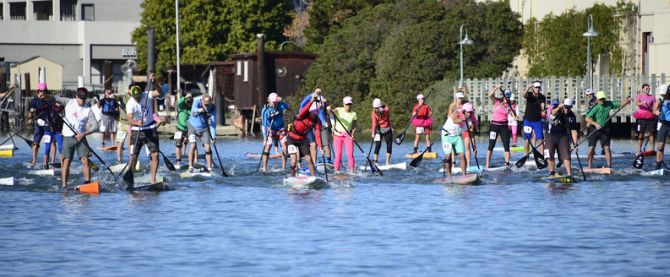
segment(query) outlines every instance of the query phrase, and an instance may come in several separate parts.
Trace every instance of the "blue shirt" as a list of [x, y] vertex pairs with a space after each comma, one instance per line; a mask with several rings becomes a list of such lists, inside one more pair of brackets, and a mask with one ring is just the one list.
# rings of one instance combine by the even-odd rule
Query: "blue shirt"
[[[321, 124], [325, 126], [328, 122], [325, 115], [324, 110], [328, 105], [327, 103], [321, 103], [320, 106], [321, 107], [318, 112], [318, 115], [321, 122]], [[312, 98], [312, 93], [310, 93], [303, 99], [300, 105], [300, 110], [308, 103], [309, 103]]]
[[[216, 133], [215, 128], [215, 106], [212, 102], [203, 114], [199, 110], [203, 107], [201, 98], [195, 99], [191, 109], [191, 114], [188, 123], [196, 129], [201, 130], [207, 128], [207, 120], [209, 120], [209, 126], [211, 135], [215, 136]], [[209, 119], [207, 119], [207, 114], [209, 114]]]
[[[271, 107], [267, 105], [263, 107], [262, 114], [262, 124], [265, 128], [265, 130], [270, 129], [274, 131], [279, 130], [284, 128], [284, 122], [283, 118], [285, 110], [289, 109], [288, 104], [283, 102], [278, 102], [275, 107]], [[263, 136], [265, 140], [267, 134], [263, 130]], [[278, 113], [273, 117], [270, 115], [276, 112]]]

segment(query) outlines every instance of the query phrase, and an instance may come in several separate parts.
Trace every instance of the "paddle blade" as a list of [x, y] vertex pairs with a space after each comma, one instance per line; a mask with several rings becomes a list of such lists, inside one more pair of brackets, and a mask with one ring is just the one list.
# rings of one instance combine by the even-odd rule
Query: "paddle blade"
[[562, 167], [563, 163], [563, 161], [559, 156], [559, 160], [556, 166], [556, 168], [558, 168]]
[[423, 155], [425, 152], [425, 151], [416, 157], [410, 162], [410, 166], [413, 167], [417, 167], [421, 164], [423, 159]]
[[394, 141], [395, 143], [395, 144], [399, 145], [404, 141], [405, 133], [404, 131], [403, 133], [399, 134]]
[[24, 138], [23, 139], [28, 146], [32, 147], [33, 143], [34, 142], [28, 139]]
[[638, 155], [636, 159], [635, 159], [633, 163], [633, 167], [637, 169], [641, 169], [643, 167], [644, 163], [644, 156], [642, 155]]
[[529, 156], [530, 155], [527, 155], [523, 157], [516, 162], [515, 165], [518, 168], [520, 168], [524, 166]]
[[133, 174], [132, 170], [128, 169], [124, 174], [123, 176], [123, 180], [126, 184], [126, 190], [133, 190], [134, 186], [134, 181]]
[[161, 152], [162, 155], [167, 168], [168, 168], [169, 171], [176, 171], [176, 169], [175, 167], [167, 157]]

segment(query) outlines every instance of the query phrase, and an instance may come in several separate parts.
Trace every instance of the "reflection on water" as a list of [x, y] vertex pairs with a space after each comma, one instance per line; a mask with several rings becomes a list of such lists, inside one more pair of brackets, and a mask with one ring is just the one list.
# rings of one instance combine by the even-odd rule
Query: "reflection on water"
[[[568, 185], [543, 183], [540, 179], [548, 173], [531, 170], [486, 173], [480, 186], [436, 185], [431, 181], [439, 176], [440, 161], [426, 159], [418, 169], [384, 172], [384, 176], [360, 176], [341, 182], [334, 182], [328, 190], [292, 192], [281, 184], [284, 173], [261, 174], [255, 172], [258, 160], [244, 158], [244, 153], [257, 151], [257, 141], [226, 142], [218, 145], [225, 166], [234, 176], [217, 179], [183, 179], [161, 167], [160, 174], [171, 178], [172, 191], [127, 193], [117, 186], [99, 196], [48, 192], [43, 185], [59, 184], [58, 178], [23, 176], [19, 185], [0, 188], [0, 263], [3, 275], [74, 276], [109, 275], [301, 275], [484, 275], [533, 276], [556, 275], [588, 276], [593, 275], [666, 275], [670, 270], [670, 237], [666, 234], [670, 224], [670, 185], [665, 178], [643, 177], [633, 172], [609, 176], [588, 175], [590, 181]], [[0, 165], [0, 174], [25, 173], [27, 169], [12, 165]], [[630, 167], [630, 160], [622, 158], [613, 162], [620, 168]], [[397, 153], [409, 152], [411, 145], [401, 145]], [[29, 158], [24, 150], [11, 160]], [[170, 154], [172, 143], [163, 143], [164, 151]], [[113, 154], [101, 153], [105, 158], [114, 159]]]

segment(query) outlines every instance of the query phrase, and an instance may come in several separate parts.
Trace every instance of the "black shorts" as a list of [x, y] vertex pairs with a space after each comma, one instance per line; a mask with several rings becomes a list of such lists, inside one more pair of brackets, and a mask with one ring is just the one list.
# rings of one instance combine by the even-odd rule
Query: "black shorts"
[[142, 146], [146, 145], [150, 152], [151, 153], [155, 153], [159, 152], [159, 138], [157, 128], [146, 130], [137, 131], [133, 129], [131, 136], [131, 143], [135, 143], [137, 145], [131, 144], [131, 148], [129, 152], [133, 153], [134, 155], [138, 155], [142, 147]]
[[600, 141], [602, 147], [609, 146], [610, 146], [610, 142], [611, 132], [610, 126], [608, 126], [596, 131], [596, 129], [594, 126], [590, 126], [589, 136], [588, 141], [588, 146], [591, 147], [595, 147], [598, 141]]
[[638, 137], [644, 136], [646, 133], [646, 135], [655, 134], [656, 132], [657, 120], [655, 119], [637, 119], [637, 123], [636, 130], [638, 134]]
[[300, 158], [310, 155], [310, 144], [308, 140], [306, 139], [300, 140], [296, 140], [292, 138], [289, 136], [287, 136], [287, 148], [289, 145], [293, 145], [298, 148]]
[[548, 151], [549, 155], [547, 158], [551, 160], [554, 159], [555, 153], [558, 152], [561, 160], [570, 160], [569, 144], [569, 140], [566, 133], [559, 134], [555, 134], [549, 133], [545, 138], [545, 151]]
[[665, 142], [668, 135], [670, 135], [670, 121], [660, 121], [660, 126], [657, 130], [656, 143]]

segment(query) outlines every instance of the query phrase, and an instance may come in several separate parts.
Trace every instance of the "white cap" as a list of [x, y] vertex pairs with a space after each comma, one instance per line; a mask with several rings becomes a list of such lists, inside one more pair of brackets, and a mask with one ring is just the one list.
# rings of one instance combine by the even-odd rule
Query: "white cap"
[[541, 82], [537, 81], [533, 83], [533, 87], [541, 87]]
[[573, 103], [572, 99], [568, 98], [566, 98], [563, 103], [564, 106], [572, 106], [573, 104]]
[[590, 94], [594, 94], [594, 93], [593, 89], [589, 88], [590, 89], [586, 89], [585, 94], [589, 95]]
[[272, 93], [268, 95], [268, 102], [277, 102], [278, 98], [278, 94], [274, 92], [272, 92]]
[[382, 102], [379, 98], [375, 98], [372, 103], [372, 107], [374, 108], [378, 108], [382, 106]]
[[417, 100], [420, 100], [425, 98], [423, 94], [419, 94], [416, 96]]
[[353, 104], [353, 100], [352, 97], [348, 96], [347, 96], [343, 98], [343, 104], [345, 105], [349, 104]]
[[461, 92], [457, 92], [456, 94], [456, 98], [464, 98], [465, 97], [463, 93]]
[[657, 89], [657, 93], [660, 95], [665, 95], [668, 89], [668, 84], [661, 84]]
[[516, 95], [512, 94], [511, 95], [509, 98], [510, 101], [514, 101], [515, 100], [515, 96]]

